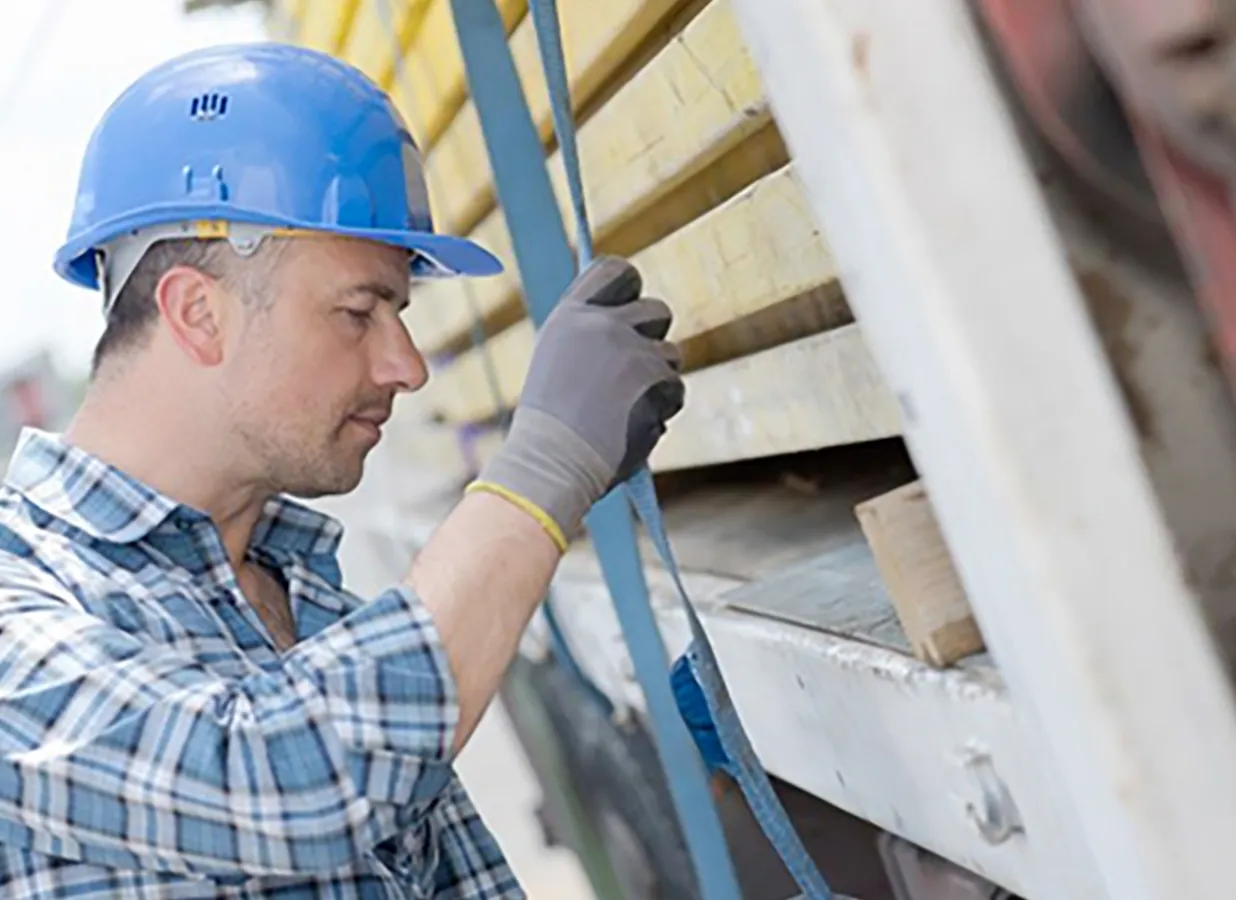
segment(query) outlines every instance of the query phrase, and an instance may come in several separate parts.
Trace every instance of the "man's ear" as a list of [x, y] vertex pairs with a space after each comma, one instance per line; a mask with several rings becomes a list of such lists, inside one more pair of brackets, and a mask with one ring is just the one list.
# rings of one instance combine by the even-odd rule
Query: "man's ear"
[[203, 366], [216, 366], [222, 361], [224, 349], [220, 287], [214, 279], [192, 266], [176, 265], [165, 272], [156, 286], [155, 299], [162, 320], [176, 344], [193, 362]]

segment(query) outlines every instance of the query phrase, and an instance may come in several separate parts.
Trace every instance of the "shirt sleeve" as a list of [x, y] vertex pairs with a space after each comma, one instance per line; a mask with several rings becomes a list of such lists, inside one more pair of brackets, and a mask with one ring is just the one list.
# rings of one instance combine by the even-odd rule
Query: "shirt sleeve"
[[438, 843], [437, 852], [438, 862], [433, 881], [435, 900], [514, 900], [524, 895], [499, 846], [479, 815], [458, 776], [453, 774], [451, 782], [433, 811], [431, 831]]
[[143, 869], [231, 880], [263, 875], [300, 874], [343, 867], [405, 827], [427, 772], [449, 761], [458, 714], [455, 690], [437, 632], [427, 612], [408, 588], [393, 588], [286, 653], [282, 670], [228, 681], [172, 648], [128, 632], [84, 611], [57, 581], [21, 560], [0, 556], [0, 844], [116, 868]]

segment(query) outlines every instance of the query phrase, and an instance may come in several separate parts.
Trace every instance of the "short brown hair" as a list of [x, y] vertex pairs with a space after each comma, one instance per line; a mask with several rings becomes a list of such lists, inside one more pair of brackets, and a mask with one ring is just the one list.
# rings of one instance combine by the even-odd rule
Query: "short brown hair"
[[143, 345], [159, 315], [154, 295], [159, 281], [168, 270], [178, 265], [189, 266], [217, 280], [244, 278], [245, 300], [263, 291], [256, 283], [249, 283], [248, 276], [258, 274], [246, 264], [260, 261], [261, 272], [268, 274], [283, 242], [270, 238], [265, 239], [253, 255], [244, 259], [237, 256], [226, 240], [177, 238], [157, 241], [143, 254], [108, 312], [105, 328], [94, 349], [91, 371], [93, 377], [106, 359]]

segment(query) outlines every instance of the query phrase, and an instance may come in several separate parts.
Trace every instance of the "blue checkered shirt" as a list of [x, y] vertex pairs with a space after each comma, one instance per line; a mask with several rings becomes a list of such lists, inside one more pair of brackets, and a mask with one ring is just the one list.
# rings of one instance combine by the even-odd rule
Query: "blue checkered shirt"
[[251, 543], [250, 557], [283, 576], [297, 624], [299, 643], [281, 653], [239, 588], [212, 521], [50, 434], [25, 431], [0, 494], [0, 896], [7, 898], [461, 898], [523, 897], [520, 888], [450, 765], [458, 703], [442, 645], [427, 612], [407, 587], [393, 587], [367, 603], [341, 588], [336, 552], [341, 532], [337, 522], [287, 499], [270, 502]]

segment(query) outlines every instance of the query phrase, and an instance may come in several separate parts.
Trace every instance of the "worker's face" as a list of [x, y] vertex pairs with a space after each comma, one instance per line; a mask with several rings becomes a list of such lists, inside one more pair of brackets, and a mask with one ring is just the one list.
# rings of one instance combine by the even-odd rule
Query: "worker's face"
[[367, 454], [375, 447], [397, 392], [419, 389], [427, 379], [427, 368], [398, 313], [408, 300], [409, 278], [406, 252], [369, 242], [330, 238], [293, 240], [280, 250], [271, 274], [263, 279], [266, 296], [248, 304], [241, 329], [230, 340], [229, 363], [224, 367], [228, 405], [245, 453], [275, 489], [306, 497], [350, 491], [359, 483]]

